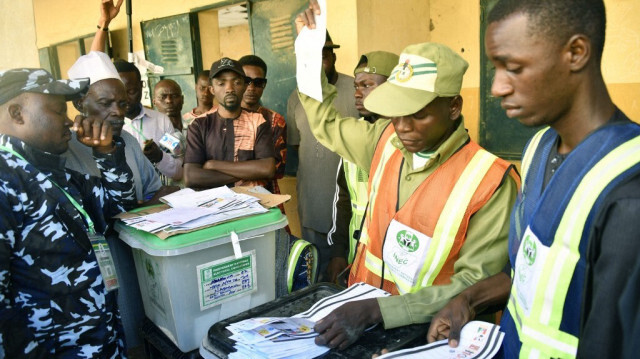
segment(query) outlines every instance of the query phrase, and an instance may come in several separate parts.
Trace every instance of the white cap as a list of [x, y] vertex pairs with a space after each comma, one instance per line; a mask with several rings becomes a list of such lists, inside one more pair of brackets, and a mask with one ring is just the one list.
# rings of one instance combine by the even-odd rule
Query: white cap
[[81, 56], [68, 71], [68, 77], [71, 79], [86, 78], [90, 78], [90, 83], [91, 85], [101, 80], [108, 79], [116, 79], [121, 81], [120, 77], [115, 67], [106, 53], [97, 51], [91, 51], [89, 54]]

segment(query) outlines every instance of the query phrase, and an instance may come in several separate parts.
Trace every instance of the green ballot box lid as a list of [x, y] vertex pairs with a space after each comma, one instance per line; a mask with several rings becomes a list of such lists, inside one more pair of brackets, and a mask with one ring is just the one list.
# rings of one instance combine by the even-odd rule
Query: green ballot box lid
[[[278, 208], [271, 208], [268, 212], [237, 219], [229, 222], [222, 223], [187, 233], [179, 234], [162, 239], [154, 234], [135, 229], [118, 220], [114, 228], [120, 233], [120, 238], [133, 248], [140, 249], [151, 255], [158, 256], [176, 256], [231, 242], [230, 232], [235, 232], [238, 236], [240, 241], [280, 229], [287, 225], [287, 219]], [[131, 212], [141, 211], [146, 208], [140, 208]]]

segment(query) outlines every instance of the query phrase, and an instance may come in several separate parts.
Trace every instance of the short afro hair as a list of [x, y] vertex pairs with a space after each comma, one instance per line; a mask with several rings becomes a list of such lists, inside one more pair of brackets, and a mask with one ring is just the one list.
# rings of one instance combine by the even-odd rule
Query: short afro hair
[[203, 70], [198, 74], [197, 79], [201, 79], [199, 78], [206, 79], [208, 82], [209, 80], [210, 74], [210, 70]]
[[121, 59], [119, 59], [113, 62], [116, 69], [119, 73], [122, 72], [126, 73], [133, 72], [137, 75], [138, 80], [141, 81], [141, 75], [139, 70], [134, 64]]
[[240, 58], [238, 62], [239, 62], [241, 66], [254, 66], [258, 67], [262, 69], [264, 73], [265, 78], [267, 74], [267, 64], [259, 57], [255, 55], [246, 55], [241, 58]]
[[488, 17], [489, 24], [503, 20], [512, 15], [517, 13], [525, 15], [531, 22], [531, 31], [556, 40], [560, 43], [568, 41], [570, 37], [576, 34], [584, 34], [590, 39], [593, 46], [595, 58], [599, 61], [601, 60], [605, 40], [606, 14], [603, 0], [500, 0], [493, 8]]

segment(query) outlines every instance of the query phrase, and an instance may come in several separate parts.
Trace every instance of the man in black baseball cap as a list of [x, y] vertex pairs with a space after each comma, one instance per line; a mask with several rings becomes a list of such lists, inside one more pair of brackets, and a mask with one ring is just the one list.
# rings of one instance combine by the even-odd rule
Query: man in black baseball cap
[[[66, 115], [66, 102], [79, 96], [88, 86], [88, 79], [56, 81], [46, 70], [22, 68], [0, 71], [0, 214], [0, 314], [0, 350], [6, 358], [31, 357], [82, 357], [88, 356], [119, 357], [124, 355], [123, 338], [114, 294], [117, 283], [108, 245], [103, 236], [107, 229], [107, 219], [132, 207], [136, 204], [131, 172], [124, 159], [123, 145], [119, 137], [113, 137], [110, 123], [102, 118], [77, 116], [74, 123]], [[73, 126], [80, 142], [93, 148], [93, 155], [102, 175], [102, 179], [65, 169], [62, 154], [67, 148]]]
[[224, 57], [219, 60], [213, 63], [211, 67], [210, 72], [209, 78], [212, 79], [222, 72], [227, 71], [232, 71], [244, 78], [245, 74], [241, 65], [238, 61], [225, 57]]
[[249, 112], [240, 106], [246, 87], [246, 78], [242, 67], [238, 61], [224, 57], [212, 64], [210, 71], [210, 90], [220, 105], [203, 117], [196, 118], [188, 127], [187, 142], [184, 163], [185, 184], [189, 187], [208, 188], [226, 185], [230, 186], [239, 185], [250, 186], [265, 185], [275, 176], [275, 162], [273, 145], [271, 141], [272, 135], [270, 125], [260, 113]]

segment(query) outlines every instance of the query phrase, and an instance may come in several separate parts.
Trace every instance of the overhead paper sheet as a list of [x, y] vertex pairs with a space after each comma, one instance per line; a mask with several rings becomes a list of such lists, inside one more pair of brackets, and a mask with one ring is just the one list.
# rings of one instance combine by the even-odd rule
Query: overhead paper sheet
[[299, 93], [300, 92], [320, 102], [323, 100], [320, 76], [322, 69], [322, 49], [325, 43], [326, 37], [326, 21], [327, 13], [326, 0], [317, 0], [321, 10], [321, 14], [315, 16], [316, 28], [312, 30], [305, 26], [298, 35], [295, 42], [296, 66], [296, 76]]

